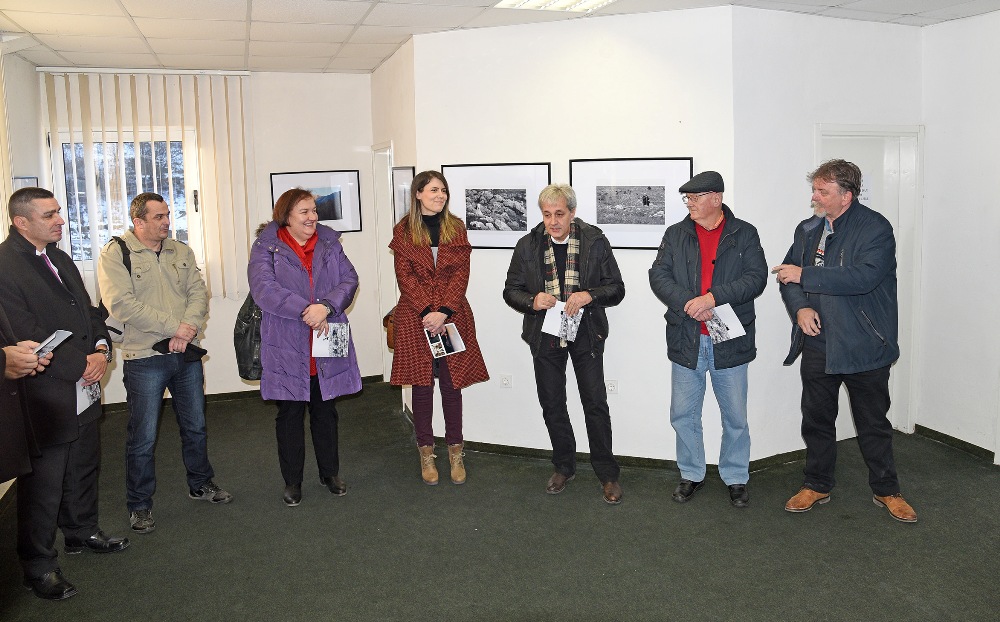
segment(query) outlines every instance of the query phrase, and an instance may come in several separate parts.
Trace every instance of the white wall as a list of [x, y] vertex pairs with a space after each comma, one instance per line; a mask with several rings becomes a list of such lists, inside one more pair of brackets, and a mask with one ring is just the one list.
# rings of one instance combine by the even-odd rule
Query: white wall
[[995, 119], [1000, 106], [1000, 44], [995, 36], [1000, 30], [1000, 12], [923, 28], [923, 110], [926, 127], [923, 263], [924, 267], [922, 322], [918, 330], [923, 350], [918, 362], [920, 407], [917, 423], [995, 452], [998, 447], [998, 388], [1000, 384], [1000, 349], [992, 319], [1000, 305], [1000, 291], [992, 274], [1000, 259], [995, 238], [1000, 226], [1000, 212], [994, 188], [1000, 169], [1000, 127]]
[[[562, 23], [452, 32], [414, 38], [418, 169], [438, 168], [442, 164], [520, 162], [552, 162], [553, 181], [567, 182], [569, 158], [694, 156], [697, 169], [711, 166], [731, 178], [733, 171], [732, 51], [730, 46], [731, 12], [727, 9], [704, 10], [599, 18]], [[620, 250], [615, 252], [626, 284], [626, 297], [621, 306], [608, 310], [611, 326], [605, 359], [606, 378], [619, 380], [620, 393], [610, 398], [617, 454], [663, 458], [673, 457], [673, 438], [667, 417], [668, 369], [665, 353], [663, 307], [649, 291], [647, 271], [655, 256], [654, 250]], [[465, 390], [465, 431], [466, 439], [533, 448], [550, 447], [536, 397], [529, 348], [519, 339], [522, 316], [505, 305], [501, 296], [511, 250], [477, 249], [473, 253], [469, 298], [477, 318], [478, 336], [493, 380]], [[582, 452], [587, 448], [579, 400], [571, 373], [569, 406]], [[500, 389], [499, 374], [513, 374], [513, 389]]]
[[[913, 125], [920, 124], [920, 29], [913, 27], [827, 18], [735, 7], [733, 11], [734, 92], [736, 177], [726, 183], [738, 191], [731, 204], [738, 215], [757, 225], [770, 266], [780, 263], [791, 244], [794, 227], [811, 214], [809, 187], [804, 176], [816, 166], [815, 124]], [[801, 421], [799, 363], [783, 368], [782, 363], [788, 351], [791, 325], [775, 283], [771, 282], [757, 303], [758, 360], [750, 366], [750, 429], [754, 439], [753, 458], [804, 448], [799, 431]], [[841, 437], [852, 429], [846, 399], [842, 399]], [[901, 314], [914, 309], [911, 301], [900, 301]], [[905, 350], [913, 344], [900, 343]]]
[[12, 172], [13, 176], [39, 177], [39, 183], [44, 183], [47, 169], [43, 152], [42, 116], [41, 97], [38, 78], [33, 65], [14, 55], [7, 55], [4, 59], [4, 76]]
[[414, 44], [411, 38], [371, 75], [372, 126], [373, 144], [380, 144], [391, 140], [393, 144], [394, 166], [414, 166], [417, 159], [414, 76]]

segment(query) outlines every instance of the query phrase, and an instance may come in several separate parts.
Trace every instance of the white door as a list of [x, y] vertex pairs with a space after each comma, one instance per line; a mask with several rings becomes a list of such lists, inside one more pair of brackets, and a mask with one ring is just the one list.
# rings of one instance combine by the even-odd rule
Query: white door
[[[375, 221], [376, 230], [377, 260], [379, 281], [378, 286], [380, 319], [394, 306], [397, 296], [393, 259], [388, 248], [392, 238], [392, 229], [394, 224], [391, 179], [391, 171], [393, 163], [391, 143], [372, 146], [376, 215]], [[392, 351], [387, 348], [382, 332], [381, 350], [382, 354], [383, 380], [388, 381], [391, 375], [392, 361]]]
[[[889, 418], [895, 428], [907, 432], [913, 432], [911, 401], [912, 364], [918, 346], [913, 339], [914, 316], [918, 309], [916, 288], [918, 283], [919, 259], [915, 246], [916, 224], [919, 220], [918, 171], [920, 129], [916, 128], [829, 127], [820, 126], [818, 141], [818, 162], [840, 157], [858, 165], [864, 175], [859, 201], [884, 215], [892, 224], [896, 239], [897, 273], [898, 287], [900, 360], [893, 366], [890, 381], [890, 394], [892, 401]], [[840, 415], [838, 419], [838, 439], [856, 436], [846, 394], [842, 391]]]

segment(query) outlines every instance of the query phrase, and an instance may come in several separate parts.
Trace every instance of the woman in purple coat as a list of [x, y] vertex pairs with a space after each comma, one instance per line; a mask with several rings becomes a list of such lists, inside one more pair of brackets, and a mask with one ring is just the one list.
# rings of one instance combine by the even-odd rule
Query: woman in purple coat
[[289, 507], [300, 504], [305, 455], [304, 416], [308, 404], [312, 437], [321, 483], [337, 496], [346, 495], [346, 485], [339, 475], [338, 416], [333, 399], [361, 391], [361, 378], [353, 343], [347, 330], [347, 356], [312, 357], [313, 338], [339, 333], [332, 324], [347, 324], [346, 310], [352, 301], [358, 286], [358, 277], [339, 240], [340, 233], [318, 223], [315, 198], [309, 191], [297, 188], [282, 193], [275, 205], [271, 222], [266, 226], [252, 246], [248, 271], [251, 294], [262, 311], [261, 332], [261, 398], [277, 402], [276, 432], [280, 467], [285, 484], [283, 500]]

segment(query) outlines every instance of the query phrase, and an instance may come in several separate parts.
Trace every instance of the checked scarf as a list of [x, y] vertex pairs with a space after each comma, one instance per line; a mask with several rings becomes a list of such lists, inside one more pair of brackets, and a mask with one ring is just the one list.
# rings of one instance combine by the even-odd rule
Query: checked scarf
[[[575, 220], [570, 223], [570, 233], [567, 242], [567, 253], [565, 270], [563, 279], [564, 287], [561, 292], [557, 265], [550, 235], [546, 234], [546, 247], [544, 255], [545, 285], [545, 292], [554, 296], [561, 301], [565, 302], [572, 293], [580, 290], [579, 258], [580, 250], [579, 230]], [[567, 343], [565, 339], [560, 339], [560, 347], [566, 347]]]

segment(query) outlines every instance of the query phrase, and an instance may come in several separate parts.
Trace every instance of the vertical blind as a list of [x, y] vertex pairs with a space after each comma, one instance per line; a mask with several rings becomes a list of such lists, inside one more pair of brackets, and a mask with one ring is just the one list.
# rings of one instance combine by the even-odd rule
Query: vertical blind
[[248, 291], [246, 272], [250, 235], [248, 219], [249, 207], [256, 197], [251, 150], [246, 137], [250, 135], [248, 108], [250, 77], [239, 75], [194, 75], [99, 73], [42, 73], [55, 193], [78, 224], [69, 227], [75, 259], [86, 262], [98, 257], [103, 243], [132, 225], [127, 213], [131, 199], [140, 192], [158, 192], [172, 207], [172, 224], [177, 238], [188, 242], [204, 261], [205, 277], [211, 295], [239, 300]]

